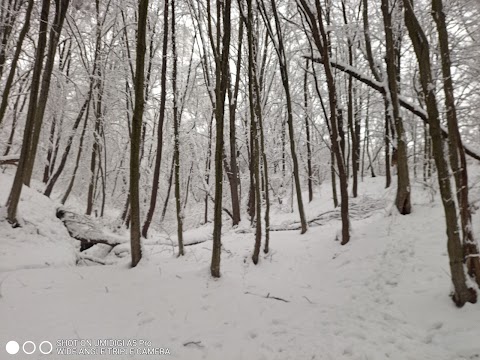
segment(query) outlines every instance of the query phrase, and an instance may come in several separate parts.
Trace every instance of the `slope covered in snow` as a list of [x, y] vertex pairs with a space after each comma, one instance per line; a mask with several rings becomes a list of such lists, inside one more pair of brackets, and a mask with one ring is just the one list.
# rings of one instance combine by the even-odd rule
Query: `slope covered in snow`
[[12, 270], [22, 268], [37, 268], [53, 266], [73, 266], [76, 260], [74, 242], [70, 237], [62, 222], [56, 218], [55, 214], [58, 205], [35, 190], [28, 187], [24, 187], [19, 205], [18, 220], [21, 226], [13, 229], [5, 220], [6, 211], [5, 207], [13, 179], [10, 174], [0, 174], [0, 248], [0, 271]]
[[[259, 265], [255, 266], [250, 260], [254, 239], [252, 233], [240, 233], [225, 226], [222, 257], [222, 278], [216, 281], [209, 276], [211, 240], [187, 247], [185, 258], [176, 258], [176, 248], [163, 242], [150, 240], [143, 245], [146, 257], [136, 269], [128, 269], [128, 256], [119, 259], [113, 252], [106, 258], [116, 262], [111, 266], [71, 267], [54, 267], [32, 270], [26, 269], [2, 272], [0, 280], [0, 318], [5, 326], [0, 326], [0, 338], [5, 344], [8, 340], [41, 342], [46, 339], [54, 344], [52, 355], [33, 354], [28, 359], [156, 359], [164, 356], [129, 355], [130, 346], [118, 346], [128, 353], [121, 355], [78, 355], [81, 351], [96, 348], [80, 345], [80, 340], [117, 339], [141, 339], [152, 343], [135, 348], [168, 348], [171, 359], [239, 359], [279, 359], [458, 360], [477, 359], [480, 355], [479, 331], [480, 309], [479, 304], [457, 309], [448, 296], [450, 284], [443, 211], [437, 197], [431, 202], [433, 191], [418, 184], [413, 185], [413, 213], [407, 217], [399, 215], [387, 206], [393, 202], [394, 190], [383, 190], [383, 178], [376, 178], [362, 184], [361, 199], [384, 201], [387, 205], [383, 210], [373, 207], [371, 216], [360, 216], [352, 221], [353, 234], [351, 242], [343, 248], [335, 238], [341, 223], [336, 218], [313, 227], [303, 236], [296, 231], [277, 231], [271, 233], [271, 253], [262, 255]], [[326, 183], [320, 195], [308, 208], [310, 218], [332, 208]], [[276, 213], [273, 221], [277, 224], [295, 220], [295, 215]], [[57, 340], [77, 339], [77, 346], [57, 347]], [[56, 355], [67, 348], [75, 349], [77, 355]], [[475, 214], [475, 228], [480, 229], [480, 217]], [[2, 352], [0, 359], [8, 359]], [[21, 210], [27, 219], [27, 210]]]

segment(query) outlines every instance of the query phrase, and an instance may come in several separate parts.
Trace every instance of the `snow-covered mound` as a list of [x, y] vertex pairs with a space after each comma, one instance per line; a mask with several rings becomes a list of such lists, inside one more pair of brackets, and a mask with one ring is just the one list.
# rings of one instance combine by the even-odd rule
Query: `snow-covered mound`
[[5, 206], [13, 180], [13, 176], [6, 174], [0, 174], [0, 223], [0, 271], [6, 271], [24, 268], [37, 268], [53, 266], [64, 266], [75, 265], [76, 260], [75, 241], [71, 238], [62, 222], [55, 216], [57, 205], [48, 198], [31, 188], [24, 186], [19, 205], [17, 218], [22, 227], [14, 228], [5, 220], [6, 210]]

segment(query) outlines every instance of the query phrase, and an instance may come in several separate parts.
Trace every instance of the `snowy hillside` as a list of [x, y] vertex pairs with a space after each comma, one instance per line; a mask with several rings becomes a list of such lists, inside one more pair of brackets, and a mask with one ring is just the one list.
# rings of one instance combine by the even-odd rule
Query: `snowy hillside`
[[[28, 359], [143, 359], [164, 357], [129, 355], [130, 346], [122, 343], [117, 348], [128, 353], [112, 356], [100, 355], [99, 347], [56, 346], [59, 339], [142, 339], [150, 342], [146, 349], [167, 348], [172, 359], [333, 359], [463, 360], [479, 358], [480, 354], [479, 332], [480, 308], [474, 304], [457, 309], [448, 296], [450, 284], [443, 217], [438, 195], [432, 203], [430, 189], [414, 185], [415, 200], [413, 214], [404, 217], [389, 209], [393, 197], [392, 190], [384, 191], [382, 178], [366, 179], [358, 202], [384, 203], [382, 210], [374, 207], [352, 222], [353, 236], [351, 242], [343, 248], [335, 239], [341, 222], [334, 218], [319, 226], [312, 226], [305, 236], [296, 231], [276, 231], [271, 233], [271, 253], [262, 256], [257, 267], [250, 260], [254, 234], [229, 229], [223, 236], [222, 277], [216, 281], [210, 277], [211, 240], [198, 232], [191, 237], [208, 241], [186, 247], [186, 257], [176, 258], [172, 244], [149, 241], [144, 245], [145, 257], [136, 269], [128, 269], [128, 258], [119, 258], [113, 251], [106, 257], [116, 265], [75, 267], [71, 241], [55, 216], [55, 205], [32, 190], [24, 192], [25, 200], [42, 211], [21, 207], [21, 215], [40, 229], [37, 235], [28, 225], [18, 230], [2, 224], [2, 242], [8, 241], [9, 247], [2, 246], [0, 301], [0, 340], [39, 343], [46, 340], [53, 344], [52, 355], [31, 355]], [[307, 208], [310, 217], [331, 208], [328, 183], [321, 187], [321, 195]], [[278, 224], [296, 220], [296, 214], [279, 214], [271, 220]], [[77, 355], [54, 355], [67, 349], [75, 349]], [[94, 348], [98, 355], [78, 355]], [[480, 228], [478, 213], [474, 227]], [[51, 261], [40, 269], [29, 269]], [[10, 359], [2, 352], [0, 359]], [[3, 184], [10, 179], [2, 175]]]
[[[31, 188], [25, 186], [19, 206], [21, 228], [12, 228], [5, 219], [6, 207], [0, 207], [0, 234], [1, 239], [0, 256], [0, 271], [14, 270], [20, 268], [39, 268], [53, 266], [70, 266], [75, 264], [76, 258], [74, 246], [76, 242], [71, 238], [60, 220], [55, 217], [56, 210], [58, 205]], [[13, 177], [7, 174], [0, 174], [0, 204], [6, 204]]]

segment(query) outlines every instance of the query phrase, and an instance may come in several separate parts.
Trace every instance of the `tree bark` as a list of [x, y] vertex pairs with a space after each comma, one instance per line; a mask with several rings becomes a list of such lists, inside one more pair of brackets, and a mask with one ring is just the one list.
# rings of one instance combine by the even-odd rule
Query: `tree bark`
[[19, 226], [16, 218], [18, 205], [21, 196], [22, 188], [26, 178], [27, 165], [30, 157], [35, 155], [31, 151], [32, 138], [31, 137], [35, 127], [37, 102], [40, 85], [41, 74], [43, 66], [43, 60], [47, 39], [48, 21], [50, 6], [50, 0], [42, 0], [42, 5], [40, 22], [39, 27], [39, 34], [35, 57], [30, 93], [29, 104], [28, 108], [21, 152], [18, 166], [15, 175], [12, 187], [7, 203], [7, 220], [14, 226]]
[[396, 129], [396, 137], [397, 173], [397, 183], [396, 206], [401, 215], [410, 214], [411, 210], [410, 189], [409, 171], [408, 167], [407, 146], [405, 139], [405, 133], [402, 120], [400, 116], [399, 102], [398, 98], [399, 92], [397, 80], [397, 75], [396, 52], [393, 34], [393, 29], [391, 12], [389, 0], [382, 0], [382, 8], [386, 45], [386, 56], [389, 93], [387, 93], [387, 97], [392, 108], [386, 110], [392, 113]]
[[184, 256], [183, 231], [183, 212], [181, 204], [180, 181], [180, 136], [179, 132], [180, 124], [180, 119], [178, 107], [177, 80], [177, 53], [176, 49], [175, 16], [175, 0], [172, 0], [171, 11], [172, 16], [171, 23], [172, 53], [173, 57], [172, 78], [173, 104], [173, 115], [174, 137], [174, 151], [175, 173], [175, 198], [176, 206], [177, 228], [177, 234], [179, 250], [178, 256]]
[[163, 127], [165, 118], [166, 90], [167, 59], [168, 45], [168, 23], [169, 1], [165, 0], [164, 5], [164, 18], [162, 58], [161, 79], [161, 90], [159, 116], [159, 121], [157, 129], [157, 148], [151, 195], [150, 198], [150, 203], [149, 207], [142, 230], [142, 236], [147, 238], [149, 229], [155, 210], [158, 194], [160, 174], [161, 163], [163, 147]]
[[438, 173], [438, 179], [443, 207], [445, 212], [445, 217], [448, 241], [447, 245], [450, 263], [451, 276], [454, 287], [453, 299], [457, 306], [461, 307], [467, 302], [475, 303], [477, 299], [476, 293], [474, 289], [469, 287], [467, 283], [467, 278], [464, 269], [464, 251], [460, 237], [458, 224], [457, 211], [451, 186], [449, 171], [447, 162], [444, 156], [444, 148], [436, 99], [434, 90], [431, 86], [433, 80], [432, 77], [430, 61], [430, 52], [428, 40], [416, 17], [410, 0], [404, 0], [405, 16], [405, 23], [414, 48], [418, 63], [420, 75], [420, 80], [425, 97], [428, 115], [429, 129], [432, 141], [433, 154]]
[[449, 135], [448, 141], [449, 145], [450, 163], [453, 172], [457, 190], [457, 197], [462, 229], [462, 241], [464, 249], [465, 260], [469, 274], [477, 283], [480, 287], [480, 260], [477, 241], [474, 237], [472, 225], [471, 212], [469, 201], [469, 191], [467, 165], [458, 124], [451, 67], [450, 51], [446, 21], [446, 16], [443, 10], [443, 5], [442, 0], [432, 0], [432, 15], [436, 23], [439, 40], [442, 68], [446, 113]]
[[131, 151], [130, 158], [130, 206], [131, 210], [130, 215], [130, 235], [131, 247], [132, 267], [135, 267], [142, 258], [141, 240], [140, 225], [141, 227], [140, 216], [139, 182], [140, 174], [140, 146], [144, 107], [145, 100], [144, 95], [144, 79], [146, 43], [146, 28], [148, 12], [148, 0], [139, 0], [138, 5], [138, 22], [137, 37], [136, 68], [134, 85], [135, 95], [135, 104], [132, 122]]

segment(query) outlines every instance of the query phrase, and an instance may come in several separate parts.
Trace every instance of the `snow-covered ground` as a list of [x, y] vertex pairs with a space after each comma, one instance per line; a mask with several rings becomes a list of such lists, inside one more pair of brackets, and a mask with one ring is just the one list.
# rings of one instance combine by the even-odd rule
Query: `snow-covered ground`
[[[145, 258], [136, 269], [128, 269], [128, 255], [128, 244], [117, 245], [121, 251], [110, 253], [106, 258], [110, 266], [75, 266], [75, 252], [66, 231], [55, 217], [55, 205], [32, 190], [25, 191], [24, 203], [30, 204], [20, 208], [21, 215], [31, 223], [20, 229], [10, 229], [7, 223], [0, 223], [0, 301], [0, 338], [2, 345], [13, 339], [21, 344], [28, 340], [38, 343], [47, 340], [54, 344], [52, 355], [8, 355], [1, 347], [0, 359], [129, 359], [140, 360], [166, 358], [192, 360], [282, 359], [303, 360], [317, 359], [400, 360], [463, 360], [480, 358], [480, 305], [467, 305], [458, 310], [449, 297], [450, 283], [444, 220], [438, 196], [431, 202], [429, 189], [413, 183], [413, 213], [407, 217], [390, 210], [395, 190], [384, 190], [384, 178], [378, 177], [360, 184], [360, 197], [354, 204], [363, 204], [352, 222], [353, 235], [350, 243], [342, 247], [335, 238], [341, 224], [335, 218], [300, 235], [297, 230], [271, 232], [271, 253], [262, 255], [257, 267], [250, 260], [254, 240], [253, 234], [230, 229], [227, 221], [223, 238], [222, 277], [216, 281], [208, 275], [211, 256], [210, 226], [188, 232], [189, 243], [199, 239], [206, 242], [186, 247], [186, 257], [176, 258], [176, 248], [163, 239], [151, 239], [144, 246]], [[76, 351], [95, 349], [80, 340], [114, 339], [147, 341], [125, 350], [133, 349], [133, 355], [81, 355], [57, 355], [57, 340], [77, 339]], [[324, 183], [307, 209], [310, 218], [333, 209], [329, 185]], [[295, 215], [275, 212], [271, 223], [279, 225], [297, 220]], [[141, 355], [143, 348], [168, 348], [170, 355]], [[2, 175], [0, 189], [9, 189], [8, 178]], [[475, 228], [480, 230], [480, 216], [475, 214]]]

